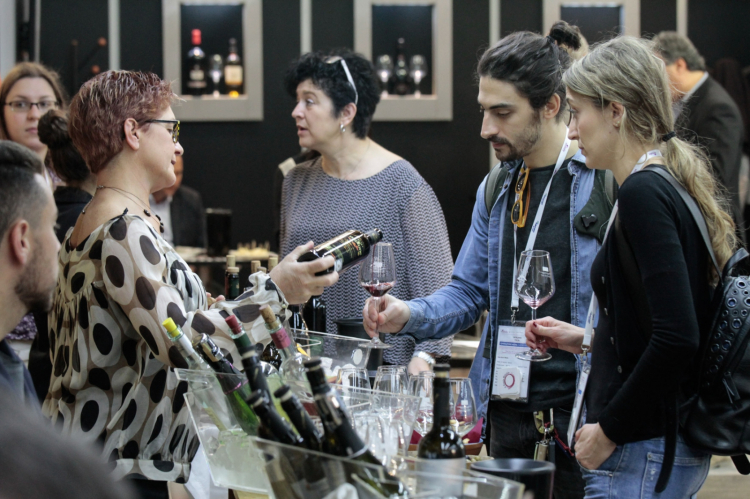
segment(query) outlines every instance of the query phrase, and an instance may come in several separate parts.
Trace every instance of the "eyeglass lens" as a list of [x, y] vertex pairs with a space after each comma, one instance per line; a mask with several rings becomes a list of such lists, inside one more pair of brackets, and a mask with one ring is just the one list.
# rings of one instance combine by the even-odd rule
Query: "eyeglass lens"
[[56, 101], [47, 100], [47, 101], [34, 102], [22, 101], [15, 101], [7, 103], [11, 108], [14, 112], [28, 112], [33, 106], [37, 106], [38, 109], [42, 112], [48, 111], [52, 109], [56, 109], [58, 105]]

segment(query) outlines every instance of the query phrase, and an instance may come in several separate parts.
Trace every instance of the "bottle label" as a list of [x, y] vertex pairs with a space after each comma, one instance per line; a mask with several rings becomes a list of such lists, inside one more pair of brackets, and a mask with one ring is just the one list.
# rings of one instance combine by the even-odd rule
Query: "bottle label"
[[339, 272], [346, 266], [357, 261], [368, 254], [369, 250], [369, 246], [364, 237], [358, 235], [353, 237], [347, 233], [346, 237], [341, 237], [331, 241], [322, 249], [322, 253], [326, 255], [330, 255], [336, 258], [334, 269]]
[[238, 86], [242, 84], [243, 80], [243, 70], [242, 66], [231, 65], [227, 65], [224, 69], [224, 73], [225, 83], [232, 86]]
[[424, 473], [428, 473], [432, 475], [440, 475], [441, 479], [436, 481], [435, 476], [425, 477], [418, 477], [417, 484], [417, 489], [418, 493], [431, 492], [439, 492], [441, 497], [448, 497], [452, 496], [459, 497], [463, 496], [463, 475], [466, 470], [466, 466], [467, 462], [465, 458], [452, 458], [448, 459], [421, 459], [416, 462], [416, 471]]
[[193, 69], [189, 71], [189, 77], [190, 81], [189, 85], [197, 87], [206, 87], [205, 76], [205, 72], [201, 69]]

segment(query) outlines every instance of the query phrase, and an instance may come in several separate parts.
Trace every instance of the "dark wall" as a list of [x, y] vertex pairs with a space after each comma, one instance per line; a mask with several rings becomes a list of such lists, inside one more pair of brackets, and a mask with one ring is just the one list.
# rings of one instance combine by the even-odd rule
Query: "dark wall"
[[[272, 177], [278, 164], [299, 150], [291, 113], [294, 101], [282, 89], [283, 74], [289, 63], [299, 55], [299, 0], [264, 0], [263, 5], [264, 122], [186, 123], [181, 128], [181, 142], [185, 150], [185, 183], [200, 190], [206, 206], [227, 207], [234, 210], [234, 242], [270, 239], [274, 225], [271, 216]], [[434, 189], [444, 209], [454, 255], [458, 252], [469, 225], [476, 189], [489, 168], [489, 148], [479, 135], [481, 119], [476, 102], [476, 86], [473, 75], [478, 56], [489, 40], [489, 0], [453, 0], [454, 119], [449, 122], [374, 122], [372, 134], [374, 140], [411, 161]], [[725, 55], [734, 55], [744, 64], [750, 64], [750, 52], [743, 49], [750, 45], [750, 3], [740, 0], [689, 0], [689, 34], [709, 62]], [[67, 43], [76, 36], [87, 49], [100, 36], [107, 36], [106, 2], [98, 0], [43, 0], [41, 50], [43, 62], [65, 71]], [[148, 70], [163, 75], [161, 3], [157, 0], [129, 0], [121, 2], [121, 62], [124, 69]], [[353, 2], [344, 0], [313, 0], [313, 48], [351, 47], [353, 43]], [[501, 0], [501, 27], [503, 35], [522, 29], [537, 31], [550, 28], [542, 26], [542, 0]], [[641, 19], [644, 30], [651, 33], [675, 28], [674, 0], [651, 0], [642, 2]], [[105, 51], [98, 55], [97, 63], [106, 68]]]

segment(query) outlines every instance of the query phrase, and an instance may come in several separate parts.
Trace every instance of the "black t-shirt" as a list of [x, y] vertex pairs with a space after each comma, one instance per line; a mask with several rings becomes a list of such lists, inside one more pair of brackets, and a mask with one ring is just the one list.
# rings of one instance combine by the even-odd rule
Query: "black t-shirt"
[[[571, 231], [570, 211], [571, 175], [568, 170], [570, 159], [566, 161], [554, 177], [533, 249], [546, 250], [550, 252], [556, 291], [552, 298], [537, 309], [537, 318], [551, 316], [562, 321], [571, 322], [571, 251], [570, 247]], [[550, 349], [553, 358], [545, 362], [531, 362], [528, 402], [494, 401], [517, 411], [529, 412], [544, 409], [572, 406], [576, 380], [575, 357], [571, 354], [560, 350]], [[516, 194], [511, 190], [508, 196], [506, 217], [504, 221], [498, 307], [498, 317], [500, 321], [511, 321], [511, 301], [513, 278], [514, 226], [511, 221], [511, 213]], [[525, 227], [517, 229], [516, 262], [524, 250], [544, 191], [554, 170], [554, 165], [530, 170], [527, 188], [531, 189], [530, 207]], [[531, 308], [520, 299], [515, 321], [526, 321], [531, 319]], [[511, 185], [515, 187], [518, 169]]]

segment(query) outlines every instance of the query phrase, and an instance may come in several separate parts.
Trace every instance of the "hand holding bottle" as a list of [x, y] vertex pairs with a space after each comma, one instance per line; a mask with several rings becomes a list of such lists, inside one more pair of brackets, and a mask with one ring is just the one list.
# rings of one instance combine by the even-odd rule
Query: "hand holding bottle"
[[370, 337], [375, 337], [375, 331], [386, 333], [396, 333], [402, 330], [410, 318], [410, 310], [405, 302], [389, 295], [386, 295], [380, 298], [380, 310], [377, 314], [371, 303], [372, 298], [368, 298], [363, 309], [364, 326], [367, 333]]
[[333, 285], [338, 281], [339, 275], [336, 271], [316, 277], [316, 274], [334, 266], [335, 261], [332, 255], [307, 262], [298, 262], [299, 257], [312, 249], [314, 245], [312, 241], [304, 245], [299, 246], [285, 257], [270, 273], [271, 278], [283, 293], [289, 304], [303, 304], [312, 296], [318, 296], [322, 294], [325, 288]]

